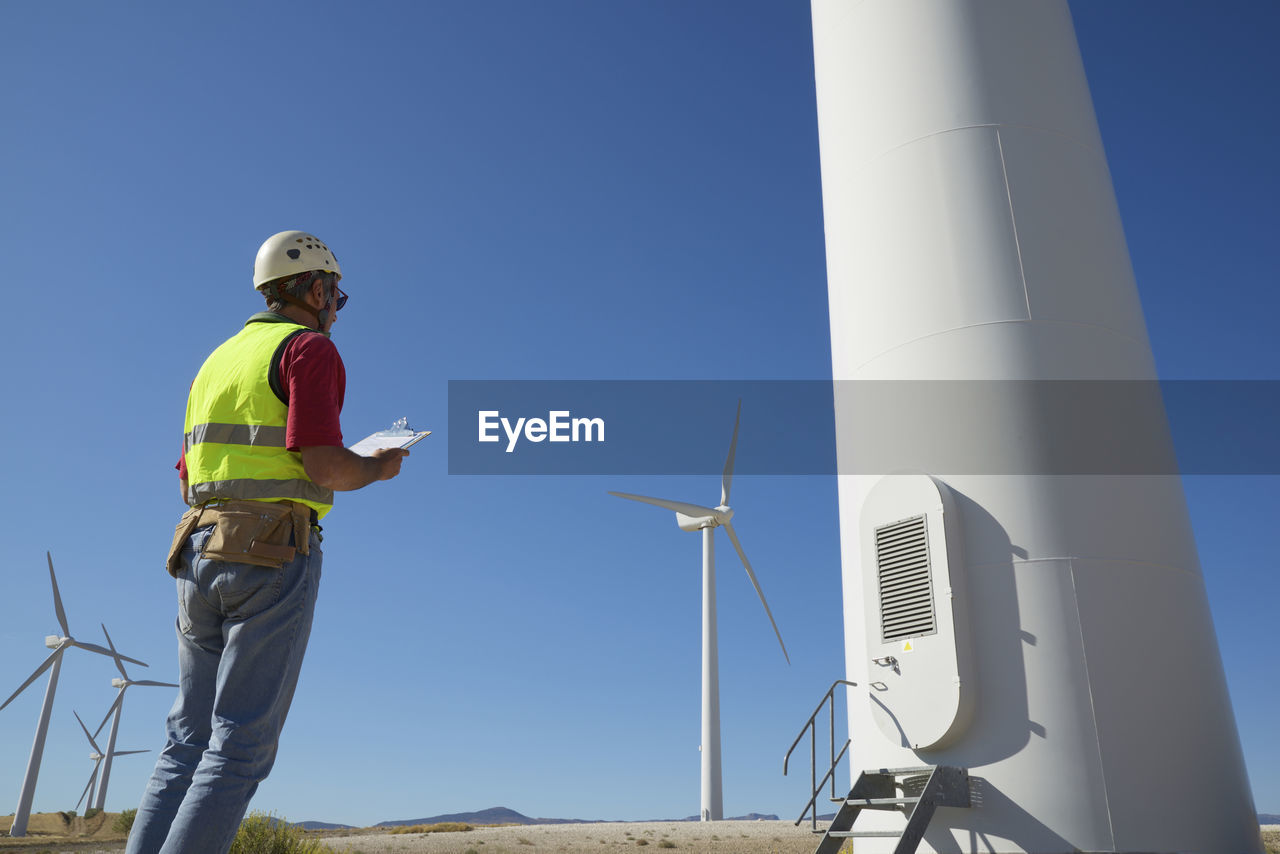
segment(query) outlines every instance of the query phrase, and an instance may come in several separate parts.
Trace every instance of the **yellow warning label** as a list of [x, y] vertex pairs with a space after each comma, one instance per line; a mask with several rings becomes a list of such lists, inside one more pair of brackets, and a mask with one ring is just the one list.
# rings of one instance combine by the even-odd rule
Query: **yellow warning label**
[[913, 646], [912, 642], [908, 640], [903, 642], [902, 649], [902, 653], [909, 653], [913, 651]]

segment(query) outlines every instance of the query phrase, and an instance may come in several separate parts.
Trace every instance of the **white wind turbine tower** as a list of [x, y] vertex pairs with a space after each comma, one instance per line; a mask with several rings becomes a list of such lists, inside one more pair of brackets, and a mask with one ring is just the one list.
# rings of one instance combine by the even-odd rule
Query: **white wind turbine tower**
[[[63, 654], [68, 648], [77, 647], [114, 658], [117, 654], [96, 645], [77, 641], [71, 636], [55, 576], [51, 556], [47, 553], [56, 614], [62, 631], [62, 636], [46, 636], [44, 645], [54, 651], [0, 707], [1, 711], [47, 670], [51, 671], [24, 780], [10, 833], [13, 838], [25, 836], [51, 714]], [[148, 665], [135, 659], [119, 656], [142, 666]]]
[[714, 550], [714, 529], [723, 527], [738, 555], [766, 611], [788, 664], [789, 656], [761, 588], [730, 521], [734, 515], [729, 502], [741, 408], [739, 401], [733, 434], [722, 477], [721, 503], [714, 508], [676, 501], [611, 491], [612, 495], [661, 507], [676, 512], [678, 526], [684, 531], [702, 531], [703, 579], [701, 753], [701, 799], [700, 820], [723, 820], [722, 778], [720, 747], [720, 729]]
[[[94, 761], [94, 768], [89, 780], [80, 798], [73, 809], [78, 810], [81, 803], [88, 797], [90, 808], [94, 807], [95, 795], [95, 786], [103, 760], [112, 755], [125, 755], [149, 752], [144, 750], [122, 751], [114, 753], [103, 754], [97, 744], [93, 736], [89, 732], [77, 713], [73, 712], [93, 750], [89, 758]], [[105, 775], [103, 781], [105, 789]]]
[[91, 805], [101, 810], [105, 808], [105, 799], [111, 771], [112, 757], [130, 752], [116, 752], [115, 747], [121, 715], [125, 690], [132, 685], [178, 688], [177, 684], [146, 680], [136, 681], [130, 679], [123, 665], [122, 656], [119, 655], [104, 625], [102, 627], [118, 670], [123, 678], [113, 678], [111, 684], [119, 690], [117, 696], [95, 733], [100, 733], [108, 719], [112, 720], [107, 749], [102, 766], [102, 777], [97, 792], [97, 801]]

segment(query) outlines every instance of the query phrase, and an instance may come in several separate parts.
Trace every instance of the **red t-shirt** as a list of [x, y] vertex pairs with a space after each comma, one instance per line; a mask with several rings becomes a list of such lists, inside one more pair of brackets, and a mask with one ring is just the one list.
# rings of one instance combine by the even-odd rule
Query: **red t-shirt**
[[[286, 427], [286, 444], [289, 450], [296, 451], [308, 446], [343, 446], [339, 419], [345, 396], [345, 368], [336, 347], [329, 338], [319, 333], [303, 333], [291, 339], [283, 352], [280, 365], [280, 385], [287, 390], [289, 400]], [[184, 452], [176, 465], [182, 479], [188, 478]]]

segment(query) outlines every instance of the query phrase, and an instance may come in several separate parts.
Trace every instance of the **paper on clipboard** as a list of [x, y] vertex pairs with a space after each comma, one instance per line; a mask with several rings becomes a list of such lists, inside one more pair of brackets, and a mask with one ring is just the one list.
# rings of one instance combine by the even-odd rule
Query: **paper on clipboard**
[[406, 449], [432, 433], [432, 431], [416, 431], [408, 427], [406, 418], [402, 418], [394, 422], [390, 429], [379, 431], [372, 434], [351, 446], [349, 450], [362, 456], [372, 456], [376, 451], [387, 448], [402, 448]]

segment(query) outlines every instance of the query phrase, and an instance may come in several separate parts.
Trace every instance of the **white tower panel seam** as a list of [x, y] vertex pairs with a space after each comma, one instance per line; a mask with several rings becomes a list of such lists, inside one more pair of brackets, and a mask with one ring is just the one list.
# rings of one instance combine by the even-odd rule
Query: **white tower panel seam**
[[1099, 735], [1098, 717], [1094, 698], [1092, 679], [1088, 677], [1090, 672], [1088, 650], [1084, 636], [1082, 618], [1080, 614], [1078, 593], [1076, 589], [1075, 561], [1069, 561], [1069, 565], [1076, 619], [1076, 626], [1079, 637], [1082, 663], [1086, 676], [1085, 684], [1087, 689], [1092, 728], [1094, 737], [1093, 742], [1097, 757], [1098, 776], [1103, 795], [1107, 824], [1111, 839], [1111, 847], [1115, 848], [1115, 832], [1110, 799], [1107, 792], [1108, 786], [1106, 768], [1102, 752], [1101, 739]]

